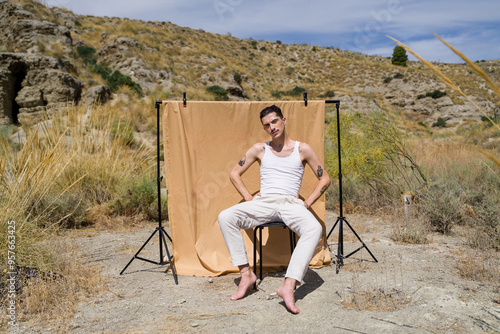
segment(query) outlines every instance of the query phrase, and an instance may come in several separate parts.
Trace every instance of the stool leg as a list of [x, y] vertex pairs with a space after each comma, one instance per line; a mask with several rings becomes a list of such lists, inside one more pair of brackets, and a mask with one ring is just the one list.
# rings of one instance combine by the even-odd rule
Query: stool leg
[[262, 267], [263, 263], [262, 240], [262, 228], [259, 228], [259, 252], [260, 250], [259, 257], [259, 267], [260, 281], [262, 281]]
[[[256, 240], [257, 231], [258, 227], [257, 226], [254, 230], [254, 237], [253, 241], [254, 245], [253, 250], [253, 270], [255, 275], [257, 274], [256, 271], [256, 253], [257, 243], [256, 245], [257, 239]], [[255, 281], [254, 285], [254, 289], [257, 289], [257, 285]]]

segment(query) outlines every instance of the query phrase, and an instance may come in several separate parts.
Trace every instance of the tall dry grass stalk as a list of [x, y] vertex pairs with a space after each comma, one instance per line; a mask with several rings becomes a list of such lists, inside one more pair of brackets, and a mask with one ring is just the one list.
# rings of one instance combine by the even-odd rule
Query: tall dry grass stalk
[[[34, 315], [53, 317], [58, 316], [53, 310], [60, 308], [70, 308], [68, 300], [77, 301], [76, 295], [93, 293], [92, 282], [96, 282], [100, 276], [94, 269], [82, 265], [72, 257], [77, 250], [63, 252], [56, 232], [65, 226], [76, 226], [85, 221], [90, 207], [110, 200], [118, 191], [118, 187], [129, 179], [141, 175], [154, 166], [155, 146], [134, 139], [130, 123], [122, 117], [121, 109], [110, 107], [100, 107], [89, 110], [84, 107], [69, 107], [63, 112], [53, 112], [52, 118], [47, 117], [35, 127], [24, 129], [25, 135], [18, 134], [18, 143], [0, 134], [0, 238], [6, 241], [9, 234], [7, 222], [15, 221], [15, 265], [19, 268], [34, 268], [43, 273], [52, 272], [63, 278], [54, 280], [30, 279], [26, 281], [23, 292], [19, 294], [19, 302], [23, 307], [23, 316], [26, 320]], [[1, 247], [0, 252], [0, 278], [7, 272], [7, 247]]]
[[[448, 77], [444, 74], [434, 65], [431, 62], [427, 61], [406, 45], [395, 39], [389, 36], [388, 37], [404, 48], [416, 57], [421, 61], [427, 66], [435, 72], [444, 83], [467, 99], [473, 105], [500, 131], [500, 126], [496, 123], [486, 114], [482, 108], [478, 105], [466, 94]], [[436, 37], [447, 46], [456, 54], [462, 59], [480, 76], [488, 83], [496, 94], [500, 100], [500, 88], [476, 65], [471, 61], [462, 53], [457, 50], [438, 36], [439, 35], [435, 34]], [[486, 155], [500, 167], [500, 160], [490, 155], [491, 156]]]

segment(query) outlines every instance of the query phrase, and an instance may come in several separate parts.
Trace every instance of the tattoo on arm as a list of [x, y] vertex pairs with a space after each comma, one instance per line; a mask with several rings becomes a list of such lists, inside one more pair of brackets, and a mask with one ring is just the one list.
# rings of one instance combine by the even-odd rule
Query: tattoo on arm
[[317, 174], [318, 178], [322, 177], [323, 175], [323, 170], [321, 166], [322, 165], [318, 165]]
[[327, 190], [327, 186], [325, 186], [327, 185], [323, 186], [321, 190], [321, 194], [322, 194]]
[[238, 163], [239, 166], [243, 166], [245, 164], [246, 160], [246, 156], [244, 156]]

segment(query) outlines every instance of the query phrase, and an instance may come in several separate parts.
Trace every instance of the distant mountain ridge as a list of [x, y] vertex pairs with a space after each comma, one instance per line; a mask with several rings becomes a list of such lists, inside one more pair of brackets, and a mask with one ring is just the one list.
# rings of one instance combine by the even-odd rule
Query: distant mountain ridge
[[[481, 121], [482, 114], [460, 96], [446, 87], [434, 74], [421, 63], [410, 61], [408, 67], [393, 66], [390, 59], [324, 47], [247, 39], [241, 39], [178, 26], [168, 22], [151, 22], [119, 18], [78, 15], [64, 9], [45, 7], [42, 3], [31, 0], [0, 1], [0, 43], [2, 52], [55, 57], [58, 63], [71, 63], [71, 66], [58, 67], [83, 83], [82, 95], [94, 86], [108, 84], [79, 54], [78, 47], [87, 47], [95, 50], [96, 65], [113, 71], [117, 70], [141, 86], [141, 94], [161, 98], [180, 99], [185, 91], [191, 100], [227, 99], [232, 100], [259, 100], [302, 99], [301, 92], [308, 91], [308, 99], [339, 98], [344, 110], [364, 111], [376, 109], [394, 108], [404, 113], [410, 120], [429, 125], [442, 118], [452, 127]], [[497, 105], [493, 94], [485, 84], [463, 64], [436, 64], [440, 69], [449, 76], [487, 112], [493, 114]], [[500, 76], [500, 60], [478, 63], [498, 83]], [[3, 86], [3, 94], [15, 88]], [[0, 63], [0, 70], [6, 71], [6, 64]], [[0, 110], [0, 114], [12, 114], [12, 111]], [[447, 93], [438, 97], [431, 92]]]

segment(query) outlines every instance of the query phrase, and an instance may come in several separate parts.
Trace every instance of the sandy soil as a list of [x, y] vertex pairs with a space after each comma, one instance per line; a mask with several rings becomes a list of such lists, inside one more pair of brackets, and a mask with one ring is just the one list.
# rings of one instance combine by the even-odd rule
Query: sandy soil
[[[122, 232], [89, 232], [76, 239], [86, 254], [90, 255], [91, 262], [102, 265], [102, 275], [108, 276], [109, 288], [99, 295], [79, 305], [70, 325], [70, 333], [314, 333], [500, 333], [500, 286], [465, 280], [458, 276], [455, 260], [465, 248], [459, 237], [434, 235], [432, 243], [425, 245], [403, 245], [393, 242], [389, 237], [391, 230], [390, 222], [367, 216], [347, 215], [347, 219], [377, 259], [376, 264], [364, 248], [347, 259], [337, 274], [335, 265], [309, 270], [302, 285], [296, 289], [297, 305], [302, 312], [298, 315], [290, 314], [275, 291], [283, 279], [283, 272], [266, 274], [258, 289], [250, 292], [244, 299], [233, 302], [228, 298], [236, 289], [238, 281], [236, 274], [213, 278], [179, 276], [179, 285], [175, 284], [172, 274], [166, 268], [135, 259], [123, 275], [118, 274], [157, 226], [151, 224], [132, 231]], [[345, 228], [344, 255], [361, 246], [358, 240]], [[140, 254], [155, 260], [159, 259], [157, 236]], [[23, 332], [50, 332], [53, 325], [20, 326]], [[331, 228], [337, 217], [333, 212], [327, 212], [327, 231]], [[337, 251], [336, 241], [329, 244], [334, 255]]]

